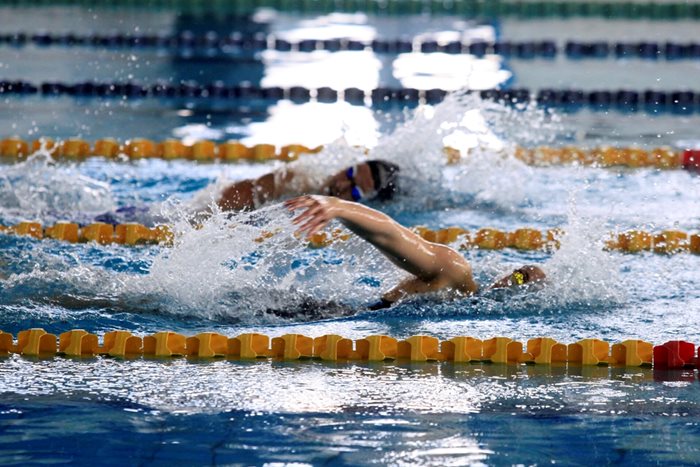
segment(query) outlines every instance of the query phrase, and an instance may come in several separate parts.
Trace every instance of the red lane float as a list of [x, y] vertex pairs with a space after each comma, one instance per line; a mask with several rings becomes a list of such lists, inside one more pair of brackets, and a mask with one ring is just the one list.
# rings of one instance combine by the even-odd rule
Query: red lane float
[[654, 367], [658, 369], [677, 369], [696, 366], [697, 360], [695, 356], [696, 352], [696, 348], [694, 344], [684, 341], [669, 341], [661, 345], [653, 347], [653, 359]]
[[694, 150], [688, 149], [683, 152], [683, 160], [682, 164], [684, 169], [692, 171], [700, 171], [700, 150]]

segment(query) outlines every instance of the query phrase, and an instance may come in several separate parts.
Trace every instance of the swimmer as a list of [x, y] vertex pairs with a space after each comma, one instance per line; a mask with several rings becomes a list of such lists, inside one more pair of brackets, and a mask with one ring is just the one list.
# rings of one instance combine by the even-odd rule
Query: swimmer
[[[285, 205], [290, 211], [303, 210], [292, 222], [298, 226], [298, 232], [310, 236], [324, 228], [333, 219], [337, 219], [357, 235], [374, 246], [394, 264], [412, 275], [384, 294], [379, 302], [370, 309], [386, 308], [409, 295], [447, 290], [466, 296], [476, 294], [479, 290], [479, 286], [474, 280], [470, 263], [460, 253], [445, 245], [429, 242], [384, 214], [361, 204], [335, 197], [308, 195], [286, 201]], [[487, 288], [519, 288], [528, 284], [543, 283], [546, 278], [544, 271], [537, 266], [527, 265], [515, 270], [510, 274], [497, 281]]]
[[385, 201], [391, 199], [398, 189], [397, 181], [399, 170], [398, 165], [382, 160], [369, 160], [346, 168], [319, 183], [314, 181], [309, 175], [288, 167], [262, 176], [256, 179], [236, 182], [223, 189], [217, 204], [224, 211], [244, 211], [253, 210], [265, 203], [287, 197], [308, 194], [323, 194], [354, 202], [375, 200]]
[[[242, 180], [223, 187], [213, 184], [198, 192], [187, 206], [186, 210], [194, 223], [202, 221], [211, 215], [211, 204], [214, 199], [221, 211], [253, 211], [268, 202], [308, 194], [324, 194], [350, 201], [363, 202], [376, 200], [385, 201], [392, 199], [398, 190], [399, 167], [395, 164], [382, 160], [368, 160], [346, 168], [329, 177], [290, 165], [255, 179]], [[125, 206], [112, 211], [95, 216], [94, 221], [115, 224], [127, 222], [158, 223], [163, 221], [158, 217], [158, 210], [148, 206]]]

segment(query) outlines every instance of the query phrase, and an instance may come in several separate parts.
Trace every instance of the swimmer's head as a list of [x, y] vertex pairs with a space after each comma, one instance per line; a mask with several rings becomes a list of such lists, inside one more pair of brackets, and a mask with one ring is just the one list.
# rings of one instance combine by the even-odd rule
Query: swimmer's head
[[398, 180], [399, 166], [382, 160], [371, 160], [345, 169], [330, 178], [327, 184], [326, 189], [328, 194], [342, 199], [356, 201], [368, 201], [376, 199], [383, 201], [393, 198], [398, 189]]
[[366, 163], [370, 169], [374, 183], [376, 194], [375, 198], [381, 201], [384, 201], [392, 199], [398, 190], [398, 176], [400, 169], [398, 165], [382, 160], [371, 160]]
[[500, 279], [490, 286], [490, 288], [515, 288], [531, 284], [543, 284], [546, 278], [546, 275], [540, 267], [533, 265], [527, 265], [514, 270], [514, 271], [508, 275]]

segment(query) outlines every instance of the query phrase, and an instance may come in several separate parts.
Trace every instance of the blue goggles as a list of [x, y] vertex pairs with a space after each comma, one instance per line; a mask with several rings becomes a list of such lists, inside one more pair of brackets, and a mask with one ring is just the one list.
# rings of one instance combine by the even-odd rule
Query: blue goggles
[[358, 202], [364, 198], [364, 194], [357, 184], [355, 180], [356, 170], [356, 166], [352, 166], [347, 169], [346, 174], [347, 179], [351, 182], [351, 196], [354, 201]]

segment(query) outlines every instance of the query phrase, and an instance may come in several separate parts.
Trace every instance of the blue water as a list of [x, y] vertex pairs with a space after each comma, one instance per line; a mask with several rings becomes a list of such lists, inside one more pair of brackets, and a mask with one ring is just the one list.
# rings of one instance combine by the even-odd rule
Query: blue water
[[[296, 462], [315, 464], [449, 464], [486, 463], [495, 464], [557, 462], [582, 464], [592, 462], [629, 464], [670, 462], [690, 465], [697, 462], [698, 415], [693, 375], [676, 375], [691, 381], [654, 381], [650, 370], [614, 373], [612, 379], [599, 375], [563, 375], [555, 370], [532, 368], [506, 371], [492, 367], [437, 365], [386, 366], [265, 363], [114, 362], [108, 361], [15, 362], [12, 366], [20, 374], [30, 369], [50, 381], [58, 370], [62, 376], [75, 370], [90, 382], [82, 387], [66, 384], [65, 392], [38, 386], [31, 392], [2, 399], [2, 459], [4, 464], [47, 458], [60, 462], [87, 463], [97, 458], [106, 463], [163, 464], [170, 462], [193, 464]], [[111, 393], [110, 386], [127, 386], [129, 397]], [[260, 385], [270, 377], [277, 382], [260, 394]], [[153, 381], [153, 371], [161, 375], [158, 388], [143, 380]], [[450, 411], [440, 410], [436, 404], [451, 404]]]
[[[123, 328], [143, 336], [167, 329], [191, 336], [199, 332], [325, 335], [333, 333], [356, 339], [375, 333], [401, 338], [424, 333], [444, 339], [462, 335], [484, 338], [504, 335], [521, 341], [547, 335], [567, 344], [591, 336], [614, 342], [636, 337], [658, 344], [679, 338], [700, 344], [699, 256], [625, 255], [601, 251], [609, 231], [680, 229], [696, 233], [700, 222], [700, 178], [687, 172], [566, 167], [532, 168], [499, 154], [499, 144], [634, 144], [644, 147], [697, 145], [698, 116], [631, 114], [585, 110], [552, 115], [532, 109], [515, 110], [468, 97], [427, 109], [369, 108], [344, 104], [239, 103], [198, 100], [140, 100], [4, 97], [0, 110], [0, 136], [114, 138], [240, 139], [248, 143], [328, 145], [306, 168], [325, 171], [323, 160], [341, 164], [355, 156], [358, 144], [403, 165], [404, 191], [393, 204], [375, 205], [409, 226], [517, 229], [562, 227], [568, 234], [558, 252], [460, 251], [472, 262], [478, 282], [485, 284], [524, 262], [541, 264], [551, 277], [548, 288], [517, 296], [487, 294], [474, 298], [419, 297], [384, 311], [370, 312], [365, 307], [404, 276], [357, 238], [319, 251], [309, 249], [293, 237], [288, 213], [274, 204], [253, 215], [216, 216], [199, 231], [168, 210], [173, 199], [183, 203], [222, 176], [236, 181], [268, 172], [274, 164], [235, 164], [91, 159], [82, 163], [52, 162], [40, 156], [25, 162], [0, 161], [0, 225], [36, 218], [46, 224], [65, 219], [83, 222], [125, 206], [138, 206], [137, 220], [152, 223], [169, 213], [178, 233], [175, 248], [75, 245], [0, 234], [0, 330], [13, 333], [36, 326], [56, 334], [78, 327], [99, 334]], [[0, 462], [6, 465], [45, 463], [159, 464], [261, 464], [404, 465], [652, 463], [697, 464], [700, 460], [697, 370], [430, 363], [348, 363], [171, 359], [33, 358], [0, 355]], [[694, 62], [500, 60], [494, 56], [486, 69], [468, 71], [460, 57], [404, 57], [324, 54], [266, 54], [225, 63], [177, 59], [150, 51], [0, 47], [0, 78], [34, 81], [129, 80], [247, 80], [257, 85], [355, 87], [400, 86], [457, 88], [503, 78], [499, 84], [532, 87], [694, 89]], [[693, 22], [568, 21], [472, 23], [456, 18], [381, 18], [341, 15], [313, 17], [274, 14], [236, 25], [202, 21], [184, 24], [169, 12], [60, 8], [2, 8], [3, 32], [131, 31], [164, 32], [241, 29], [285, 35], [291, 39], [331, 37], [339, 32], [353, 38], [415, 36], [426, 33], [511, 39], [684, 39], [695, 31]], [[458, 128], [482, 148], [455, 166], [446, 166], [441, 151], [445, 128]], [[266, 229], [281, 231], [263, 245], [251, 241]]]

